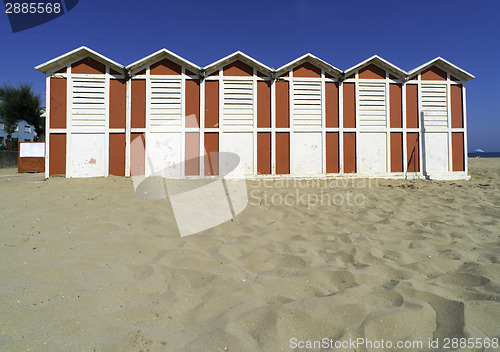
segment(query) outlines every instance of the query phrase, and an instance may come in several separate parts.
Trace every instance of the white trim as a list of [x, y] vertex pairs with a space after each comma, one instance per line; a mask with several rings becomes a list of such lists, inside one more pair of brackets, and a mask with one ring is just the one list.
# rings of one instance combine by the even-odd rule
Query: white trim
[[464, 148], [464, 171], [467, 176], [469, 174], [468, 165], [468, 148], [467, 129], [466, 98], [466, 91], [465, 84], [462, 84], [462, 113], [463, 125], [463, 129], [454, 129], [455, 131], [460, 132], [460, 130], [463, 130], [463, 136], [464, 142], [463, 140]]
[[326, 86], [324, 78], [325, 78], [325, 71], [321, 68], [321, 131], [322, 147], [321, 145], [322, 151], [322, 173], [326, 175], [326, 166], [327, 162], [326, 151], [327, 151], [326, 144], [326, 91]]
[[391, 128], [391, 117], [390, 112], [391, 108], [390, 103], [390, 88], [389, 75], [388, 71], [384, 71], [386, 72], [385, 93], [385, 99], [386, 111], [385, 120], [386, 146], [386, 172], [390, 173], [392, 168], [391, 161], [392, 146], [391, 145], [391, 134], [390, 136]]
[[[145, 117], [145, 129], [144, 136], [145, 134], [144, 149], [144, 173], [147, 178], [152, 170], [152, 165], [148, 165], [149, 162], [148, 157], [148, 146], [150, 135], [150, 115], [151, 93], [151, 85], [150, 66], [147, 66], [146, 71], [146, 84], [145, 91], [146, 97], [145, 102], [146, 106]], [[149, 174], [148, 172], [149, 169]]]
[[200, 123], [199, 128], [199, 139], [200, 143], [199, 152], [199, 176], [204, 178], [205, 174], [204, 165], [206, 151], [205, 148], [205, 140], [204, 136], [205, 132], [205, 103], [206, 99], [205, 94], [205, 79], [202, 77], [200, 80], [200, 106], [199, 119]]
[[180, 163], [183, 167], [180, 171], [180, 175], [185, 176], [186, 163], [186, 153], [185, 155], [186, 147], [186, 128], [185, 124], [186, 120], [186, 94], [185, 71], [185, 67], [181, 66], [182, 77], [181, 80], [181, 134], [180, 159]]
[[71, 144], [72, 130], [72, 84], [71, 65], [67, 65], [67, 77], [66, 108], [66, 166], [66, 177], [72, 177], [72, 172], [71, 168], [72, 156]]
[[48, 74], [46, 77], [46, 107], [45, 112], [46, 116], [45, 121], [45, 178], [48, 178], [50, 174], [50, 169], [49, 171], [50, 163], [50, 126], [50, 78]]
[[418, 110], [418, 117], [417, 122], [418, 120], [419, 136], [418, 134], [419, 142], [419, 169], [418, 173], [423, 176], [425, 172], [423, 151], [424, 149], [423, 145], [424, 141], [424, 136], [425, 128], [423, 123], [422, 108], [422, 94], [421, 79], [421, 75], [419, 72], [418, 77], [417, 102]]
[[293, 160], [294, 156], [292, 152], [292, 144], [295, 143], [294, 138], [294, 134], [293, 117], [294, 113], [293, 104], [294, 106], [293, 92], [294, 88], [293, 83], [293, 70], [289, 70], [288, 73], [290, 79], [291, 79], [288, 83], [289, 93], [288, 91], [289, 97], [289, 113], [288, 115], [289, 137], [288, 153], [289, 157], [289, 174], [293, 174], [293, 168], [292, 170]]
[[220, 171], [222, 163], [221, 162], [221, 156], [220, 152], [223, 141], [223, 129], [222, 131], [223, 123], [223, 87], [224, 82], [223, 77], [223, 69], [219, 69], [218, 72], [219, 78], [220, 78], [218, 86], [219, 93], [218, 100], [218, 122], [217, 126], [219, 131], [218, 134], [218, 152], [219, 150], [218, 157], [219, 157], [217, 175], [220, 175]]
[[408, 154], [407, 149], [407, 117], [406, 104], [407, 100], [406, 91], [406, 81], [401, 86], [402, 112], [401, 110], [402, 122], [402, 142], [403, 172], [406, 179], [408, 171], [407, 168], [408, 164], [407, 155]]
[[111, 95], [110, 78], [110, 69], [109, 65], [106, 66], [105, 89], [105, 117], [106, 115], [105, 122], [105, 139], [103, 145], [104, 145], [103, 150], [104, 156], [103, 154], [104, 160], [104, 176], [109, 176], [109, 154], [110, 150], [109, 139], [109, 132], [110, 110], [110, 99]]
[[343, 113], [343, 81], [339, 81], [338, 90], [338, 104], [339, 110], [338, 114], [339, 136], [338, 148], [339, 156], [339, 171], [340, 175], [344, 175], [344, 146], [343, 135], [344, 131], [343, 124], [344, 120]]
[[355, 173], [359, 173], [359, 154], [360, 132], [359, 109], [359, 71], [356, 71], [355, 74], [355, 103], [354, 101], [355, 107], [355, 133], [356, 137], [355, 144]]
[[453, 171], [452, 144], [451, 113], [451, 88], [449, 83], [450, 81], [450, 75], [447, 71], [446, 91], [447, 93], [446, 97], [447, 115], [447, 125], [448, 147], [448, 172], [452, 172]]
[[253, 174], [258, 174], [258, 159], [257, 161], [258, 155], [257, 151], [258, 149], [258, 137], [257, 133], [258, 126], [257, 122], [258, 118], [258, 83], [256, 79], [257, 75], [257, 70], [254, 66], [253, 71], [252, 83], [253, 91], [253, 96], [252, 100], [253, 106], [253, 123], [252, 127], [253, 139]]
[[132, 80], [128, 79], [126, 83], [126, 126], [125, 131], [126, 137], [125, 146], [125, 176], [130, 178], [131, 174], [131, 116], [131, 109], [132, 97], [131, 93], [132, 87]]

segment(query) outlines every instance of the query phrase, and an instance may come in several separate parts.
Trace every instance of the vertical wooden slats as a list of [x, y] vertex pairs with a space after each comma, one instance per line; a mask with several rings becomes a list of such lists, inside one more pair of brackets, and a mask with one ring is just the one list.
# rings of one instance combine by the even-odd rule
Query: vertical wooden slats
[[206, 81], [205, 84], [205, 128], [214, 128], [218, 127], [219, 123], [219, 81]]
[[125, 176], [125, 146], [126, 138], [124, 133], [110, 133], [109, 136], [109, 174], [117, 176]]
[[344, 173], [356, 173], [356, 133], [343, 133], [343, 137], [344, 167]]
[[109, 128], [125, 128], [126, 122], [126, 80], [120, 79], [121, 80], [111, 79], [110, 83], [109, 120]]
[[325, 85], [325, 112], [326, 128], [339, 128], [339, 100], [338, 83], [328, 82]]
[[419, 133], [415, 132], [407, 133], [407, 172], [416, 172], [420, 171], [419, 162]]
[[279, 132], [281, 133], [276, 133], [276, 174], [290, 174], [290, 137], [289, 133], [283, 133]]
[[145, 175], [145, 137], [144, 133], [131, 133], [130, 162], [130, 170], [131, 176], [136, 176]]
[[403, 134], [400, 132], [391, 132], [390, 135], [390, 142], [391, 168], [391, 172], [403, 172]]
[[189, 128], [196, 128], [200, 126], [200, 80], [185, 80], [185, 116], [186, 120], [184, 125]]
[[450, 85], [451, 93], [450, 91], [451, 97], [451, 128], [463, 128], [463, 113], [462, 108], [463, 110], [462, 91], [462, 85]]
[[327, 132], [326, 135], [326, 173], [339, 173], [339, 132]]
[[452, 167], [453, 171], [465, 171], [464, 148], [464, 133], [460, 132], [452, 132]]
[[219, 134], [217, 133], [210, 132], [205, 134], [204, 138], [205, 144], [205, 149], [206, 153], [204, 162], [205, 168], [204, 173], [206, 176], [211, 175], [219, 175], [219, 159], [218, 155], [219, 149]]
[[419, 128], [418, 103], [418, 86], [415, 84], [406, 84], [406, 118], [407, 128]]
[[131, 80], [131, 128], [145, 128], [146, 102], [146, 80]]
[[355, 88], [355, 83], [344, 83], [343, 86], [343, 128], [356, 128], [356, 111]]
[[263, 132], [259, 132], [257, 135], [257, 173], [265, 175], [267, 174], [271, 174], [271, 133]]
[[278, 81], [276, 84], [276, 128], [289, 128], [289, 83], [287, 82]]
[[271, 88], [270, 81], [258, 81], [257, 84], [257, 128], [271, 128]]
[[50, 134], [50, 138], [49, 143], [50, 143], [49, 162], [49, 169], [50, 175], [66, 175], [66, 134]]
[[53, 129], [59, 128], [63, 129], [66, 128], [67, 98], [67, 82], [66, 78], [50, 78], [50, 128]]
[[199, 133], [195, 132], [190, 132], [185, 134], [185, 176], [194, 176], [200, 174], [199, 169], [200, 140]]
[[389, 90], [390, 98], [389, 96], [390, 106], [390, 128], [402, 128], [402, 84], [390, 84]]

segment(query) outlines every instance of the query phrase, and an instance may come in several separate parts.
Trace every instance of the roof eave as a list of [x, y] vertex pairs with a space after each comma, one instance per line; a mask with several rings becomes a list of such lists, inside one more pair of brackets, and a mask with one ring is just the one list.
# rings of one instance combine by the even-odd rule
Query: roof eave
[[45, 74], [52, 72], [60, 68], [65, 67], [69, 63], [71, 63], [88, 56], [93, 58], [100, 62], [103, 62], [110, 65], [114, 70], [119, 71], [124, 70], [124, 66], [102, 55], [87, 47], [83, 46], [78, 48], [46, 62], [35, 67], [35, 69]]
[[276, 76], [279, 76], [293, 68], [303, 63], [308, 61], [312, 61], [316, 65], [324, 70], [328, 73], [332, 73], [337, 78], [342, 74], [341, 70], [323, 60], [309, 53], [308, 53], [282, 66], [276, 70]]
[[371, 57], [346, 70], [345, 71], [345, 77], [350, 76], [354, 72], [370, 64], [370, 63], [377, 62], [378, 64], [398, 78], [403, 79], [409, 74], [404, 70], [377, 55]]
[[237, 61], [238, 59], [251, 66], [256, 66], [261, 73], [271, 74], [274, 70], [266, 65], [240, 51], [231, 54], [206, 66], [203, 68], [207, 76], [219, 69], [234, 61]]
[[408, 77], [412, 77], [419, 72], [428, 68], [434, 65], [438, 66], [446, 71], [451, 71], [452, 74], [463, 81], [473, 80], [475, 76], [444, 59], [440, 57], [436, 57], [438, 58], [433, 59], [414, 69], [408, 72]]
[[149, 64], [158, 61], [162, 58], [166, 58], [182, 66], [186, 66], [192, 71], [196, 71], [198, 74], [201, 68], [197, 65], [170, 51], [164, 48], [135, 62], [126, 66], [126, 69], [131, 72], [135, 71], [139, 71], [145, 67]]

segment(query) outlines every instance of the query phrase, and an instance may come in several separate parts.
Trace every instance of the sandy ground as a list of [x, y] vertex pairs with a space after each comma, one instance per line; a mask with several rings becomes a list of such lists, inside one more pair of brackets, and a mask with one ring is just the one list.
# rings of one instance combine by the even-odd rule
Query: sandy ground
[[[248, 183], [250, 205], [233, 220], [197, 234], [180, 238], [170, 200], [150, 200], [137, 197], [130, 179], [114, 177], [91, 179], [52, 178], [46, 182], [41, 175], [6, 176], [13, 170], [1, 170], [0, 255], [0, 351], [371, 351], [430, 351], [429, 341], [438, 341], [440, 350], [480, 351], [500, 349], [480, 343], [475, 348], [445, 348], [446, 338], [500, 338], [500, 159], [471, 159], [470, 163], [471, 181], [378, 180], [322, 185], [307, 183], [296, 185]], [[422, 341], [422, 348], [377, 348], [360, 344], [343, 348], [335, 343], [363, 337], [368, 342]], [[299, 199], [313, 199], [327, 192], [332, 198], [329, 204], [306, 204]], [[328, 346], [306, 349], [322, 339], [331, 340]], [[288, 205], [279, 203], [289, 193]], [[297, 198], [297, 189], [305, 196]]]

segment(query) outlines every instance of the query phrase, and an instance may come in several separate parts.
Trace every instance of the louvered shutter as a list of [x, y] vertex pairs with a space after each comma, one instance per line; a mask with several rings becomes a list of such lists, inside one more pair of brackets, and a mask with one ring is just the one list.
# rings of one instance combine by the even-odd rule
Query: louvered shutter
[[360, 82], [359, 85], [359, 124], [363, 127], [386, 127], [386, 87], [385, 83]]
[[447, 86], [444, 84], [422, 84], [421, 88], [422, 100], [423, 121], [426, 128], [432, 127], [436, 128], [443, 127], [447, 127]]
[[181, 79], [167, 79], [151, 78], [150, 113], [150, 123], [151, 127], [163, 127], [161, 126], [177, 127], [181, 127]]
[[322, 117], [321, 82], [294, 80], [293, 83], [293, 113], [292, 124], [297, 127], [304, 126], [321, 127]]
[[223, 109], [222, 114], [223, 122], [223, 126], [242, 126], [253, 127], [253, 101], [254, 97], [253, 90], [253, 80], [223, 80]]
[[72, 116], [71, 127], [74, 132], [86, 131], [99, 132], [103, 132], [105, 128], [106, 115], [105, 78], [73, 77], [71, 81], [72, 87], [72, 99], [71, 103], [72, 111]]

